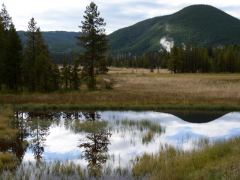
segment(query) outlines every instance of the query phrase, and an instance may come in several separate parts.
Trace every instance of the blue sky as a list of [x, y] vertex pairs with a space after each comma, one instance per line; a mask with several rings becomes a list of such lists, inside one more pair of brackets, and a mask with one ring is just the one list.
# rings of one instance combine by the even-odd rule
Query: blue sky
[[[215, 0], [193, 0], [189, 1], [185, 0], [156, 0], [152, 1], [148, 0], [95, 0], [95, 2], [99, 7], [101, 14], [107, 23], [107, 33], [110, 33], [116, 30], [133, 24], [139, 21], [149, 18], [173, 13], [187, 6], [195, 4], [208, 4], [214, 6], [223, 10], [235, 17], [240, 18], [240, 0], [229, 0], [225, 1]], [[79, 31], [78, 25], [80, 25], [85, 8], [92, 0], [0, 0], [0, 4], [5, 3], [10, 14], [13, 18], [13, 20], [18, 30], [26, 30], [27, 26], [27, 23], [31, 17], [34, 17], [37, 21], [42, 30], [47, 31], [58, 30], [75, 31]]]

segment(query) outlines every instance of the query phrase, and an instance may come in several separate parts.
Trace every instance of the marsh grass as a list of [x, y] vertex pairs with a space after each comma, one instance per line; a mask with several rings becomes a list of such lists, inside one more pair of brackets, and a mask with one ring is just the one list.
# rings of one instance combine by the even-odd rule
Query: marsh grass
[[[3, 107], [1, 105], [0, 110], [0, 144], [7, 144], [12, 143], [14, 142], [18, 132], [13, 126], [13, 113], [10, 107], [7, 106]], [[9, 152], [0, 152], [0, 173], [5, 169], [13, 170], [18, 164], [18, 160], [16, 156], [13, 153]]]
[[12, 124], [13, 118], [13, 112], [10, 107], [0, 107], [0, 141], [10, 141], [15, 138], [17, 134], [17, 130], [13, 128]]
[[[142, 143], [145, 144], [147, 144], [151, 142], [156, 134], [160, 134], [165, 132], [165, 128], [163, 127], [159, 124], [153, 122], [149, 120], [145, 120], [133, 121], [126, 119], [122, 121], [121, 120], [121, 124], [126, 127], [135, 127], [141, 131], [148, 131], [143, 135], [142, 139]], [[119, 121], [118, 123], [120, 123]]]
[[18, 163], [18, 160], [16, 156], [11, 153], [7, 152], [0, 152], [0, 173], [4, 170], [13, 170], [17, 167]]
[[155, 134], [154, 132], [150, 131], [148, 131], [142, 138], [142, 142], [143, 144], [147, 144], [151, 142]]
[[157, 109], [172, 108], [182, 109], [186, 108], [195, 109], [213, 109], [217, 110], [224, 109], [226, 110], [231, 109], [235, 110], [236, 109], [240, 110], [240, 74], [183, 74], [155, 73], [137, 71], [136, 73], [130, 73], [131, 71], [124, 69], [110, 69], [110, 71], [106, 78], [111, 79], [115, 82], [112, 90], [107, 90], [103, 88], [96, 91], [87, 91], [85, 88], [78, 91], [66, 92], [67, 93], [56, 92], [48, 94], [35, 93], [31, 94], [27, 93], [17, 94], [4, 94], [0, 95], [0, 102], [10, 104], [24, 104], [20, 107], [26, 107], [31, 108], [30, 106], [34, 105], [39, 108], [46, 109], [50, 108], [55, 109], [65, 108], [70, 109], [82, 108], [85, 109], [115, 109], [148, 109], [152, 108]]
[[100, 176], [95, 177], [90, 175], [90, 174], [87, 169], [82, 167], [78, 164], [76, 164], [72, 162], [66, 162], [62, 163], [62, 162], [57, 161], [55, 162], [49, 163], [37, 162], [39, 163], [33, 162], [25, 163], [19, 166], [19, 168], [15, 171], [9, 171], [7, 170], [0, 174], [0, 179], [6, 179], [23, 180], [21, 179], [28, 180], [32, 179], [45, 180], [56, 180], [60, 179], [64, 180], [73, 179], [83, 180], [88, 179], [131, 179], [131, 172], [127, 169], [122, 168], [120, 167], [116, 168], [108, 167], [105, 168]]
[[146, 154], [136, 160], [132, 170], [134, 176], [139, 179], [145, 178], [154, 180], [161, 179], [171, 180], [174, 179], [225, 179], [240, 179], [240, 138], [224, 142], [220, 142], [213, 145], [206, 143], [204, 147], [198, 150], [194, 150], [189, 152], [186, 152], [169, 147], [163, 149], [156, 155], [148, 155]]
[[81, 132], [92, 133], [96, 133], [103, 130], [108, 126], [108, 122], [104, 121], [75, 121], [72, 125], [72, 130], [73, 128], [75, 132]]
[[[239, 138], [224, 142], [218, 142], [214, 144], [209, 144], [209, 142], [205, 140], [201, 141], [202, 148], [190, 151], [183, 151], [167, 146], [162, 148], [158, 154], [152, 155], [148, 155], [146, 154], [136, 159], [133, 163], [132, 171], [124, 168], [118, 167], [114, 168], [110, 166], [104, 168], [100, 176], [94, 177], [89, 174], [87, 168], [82, 167], [79, 165], [72, 162], [54, 162], [48, 163], [40, 162], [36, 163], [32, 162], [21, 164], [15, 171], [9, 170], [3, 171], [0, 175], [0, 179], [13, 179], [17, 180], [28, 179], [50, 180], [65, 179], [145, 179], [156, 180], [160, 179], [173, 180], [184, 179], [188, 180], [197, 179], [207, 179], [211, 180], [226, 179], [239, 179], [240, 175], [240, 138]], [[8, 160], [8, 157], [4, 158]]]
[[142, 131], [145, 130], [150, 130], [152, 132], [156, 133], [160, 133], [164, 131], [164, 129], [161, 125], [156, 123], [149, 120], [144, 120], [134, 121], [126, 119], [124, 120], [122, 120], [121, 123], [123, 126], [130, 127], [134, 126], [138, 128], [138, 129]]

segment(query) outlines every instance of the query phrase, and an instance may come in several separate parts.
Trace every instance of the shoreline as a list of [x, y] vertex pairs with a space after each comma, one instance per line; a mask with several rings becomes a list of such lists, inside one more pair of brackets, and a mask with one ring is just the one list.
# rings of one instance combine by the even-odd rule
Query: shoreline
[[143, 111], [147, 110], [152, 111], [170, 110], [197, 111], [240, 111], [240, 106], [219, 105], [203, 105], [205, 104], [197, 105], [180, 105], [182, 104], [176, 105], [145, 105], [141, 106], [137, 105], [119, 105], [121, 106], [115, 105], [97, 105], [91, 104], [87, 105], [77, 104], [20, 104], [16, 105], [11, 105], [14, 109], [18, 110], [35, 111], [56, 111], [67, 110], [71, 111], [80, 110], [113, 110], [118, 111], [122, 110]]

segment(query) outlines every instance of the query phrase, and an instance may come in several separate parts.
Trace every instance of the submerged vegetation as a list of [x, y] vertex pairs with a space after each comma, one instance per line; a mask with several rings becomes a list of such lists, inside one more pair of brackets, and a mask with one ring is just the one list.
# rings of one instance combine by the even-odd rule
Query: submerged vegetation
[[[159, 134], [164, 133], [165, 129], [159, 124], [151, 122], [152, 121], [147, 120], [131, 121], [126, 119], [126, 120], [121, 121], [121, 123], [124, 127], [129, 128], [134, 127], [140, 130], [141, 131], [145, 131], [145, 133], [142, 138], [142, 142], [143, 144], [147, 144], [152, 141], [152, 140], [155, 135], [155, 134]], [[117, 123], [119, 123], [118, 121]]]
[[77, 132], [81, 132], [92, 133], [100, 131], [107, 127], [108, 123], [105, 121], [85, 121], [83, 122], [77, 121], [76, 120], [72, 126], [73, 130]]

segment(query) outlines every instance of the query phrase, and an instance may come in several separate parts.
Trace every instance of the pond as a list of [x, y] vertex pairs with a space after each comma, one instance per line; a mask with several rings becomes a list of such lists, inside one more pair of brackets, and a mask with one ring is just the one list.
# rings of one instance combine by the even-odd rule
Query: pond
[[[229, 113], [219, 112], [191, 112], [175, 111], [159, 112], [147, 111], [143, 112], [127, 111], [98, 111], [96, 112], [15, 112], [16, 123], [20, 133], [17, 141], [13, 144], [0, 144], [0, 151], [14, 151], [22, 164], [26, 164], [30, 162], [42, 162], [51, 164], [53, 162], [72, 162], [81, 166], [81, 168], [87, 169], [95, 175], [101, 171], [109, 169], [131, 169], [132, 164], [136, 158], [146, 153], [156, 153], [166, 146], [171, 146], [181, 150], [189, 151], [200, 147], [202, 143], [212, 143], [217, 141], [221, 141], [240, 136], [240, 112], [234, 112]], [[22, 141], [24, 145], [19, 145]]]

